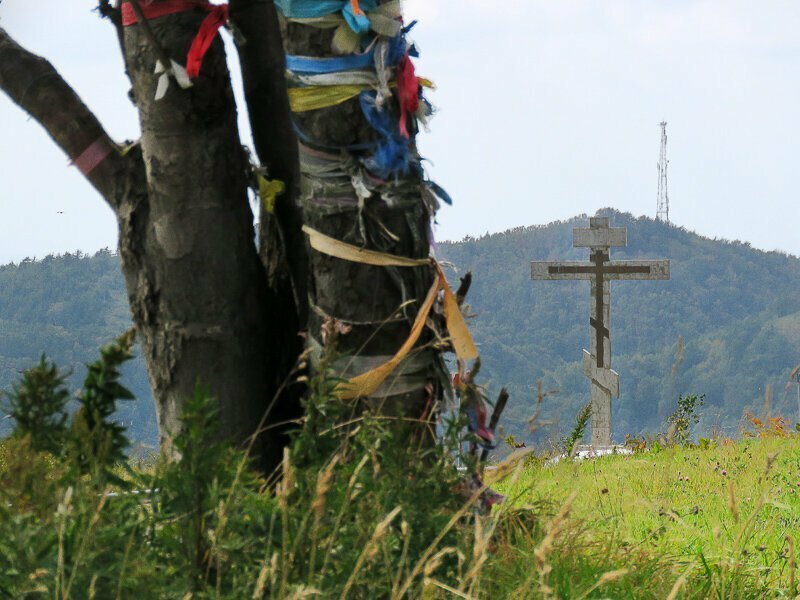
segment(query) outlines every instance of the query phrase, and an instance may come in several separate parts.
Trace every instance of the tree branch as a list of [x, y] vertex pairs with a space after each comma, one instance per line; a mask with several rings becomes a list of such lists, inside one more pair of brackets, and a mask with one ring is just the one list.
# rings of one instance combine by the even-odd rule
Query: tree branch
[[73, 162], [91, 147], [102, 150], [106, 143], [111, 150], [105, 158], [85, 174], [89, 181], [112, 207], [116, 209], [120, 201], [116, 194], [116, 177], [126, 166], [126, 159], [120, 155], [99, 121], [48, 61], [26, 50], [14, 41], [4, 29], [0, 27], [0, 88], [19, 106], [42, 125], [50, 136]]
[[467, 272], [464, 277], [460, 278], [460, 285], [456, 292], [456, 297], [458, 305], [461, 306], [465, 300], [468, 293], [470, 289], [472, 282], [472, 276], [471, 272]]
[[[306, 323], [308, 308], [307, 294], [308, 264], [305, 238], [302, 232], [302, 214], [295, 201], [299, 182], [299, 162], [297, 141], [292, 124], [285, 78], [285, 58], [277, 12], [273, 0], [229, 0], [231, 20], [245, 38], [237, 47], [240, 58], [244, 87], [255, 147], [262, 165], [267, 168], [270, 178], [282, 180], [286, 185], [287, 192], [279, 198], [275, 208], [275, 213], [285, 240], [286, 261], [290, 268], [300, 323]], [[262, 239], [266, 232], [263, 227], [267, 219], [262, 218]]]

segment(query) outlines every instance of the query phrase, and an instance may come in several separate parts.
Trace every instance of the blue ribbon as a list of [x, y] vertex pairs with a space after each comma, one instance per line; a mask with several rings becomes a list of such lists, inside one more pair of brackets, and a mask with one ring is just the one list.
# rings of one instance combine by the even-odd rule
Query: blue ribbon
[[327, 74], [341, 72], [350, 70], [370, 68], [374, 66], [374, 48], [364, 53], [322, 58], [293, 55], [286, 55], [286, 67], [291, 71], [301, 74]]
[[452, 206], [453, 201], [450, 195], [439, 185], [432, 181], [426, 181], [425, 184], [439, 199], [447, 204]]
[[378, 135], [378, 141], [372, 155], [364, 161], [365, 167], [376, 176], [382, 179], [408, 174], [413, 161], [409, 147], [409, 140], [400, 135], [397, 125], [397, 118], [386, 108], [378, 108], [375, 103], [376, 95], [375, 91], [365, 91], [360, 94], [359, 99], [362, 111], [366, 119]]
[[[275, 4], [286, 18], [314, 18], [341, 12], [349, 27], [354, 31], [361, 34], [366, 33], [370, 28], [369, 20], [364, 14], [358, 15], [354, 14], [350, 0], [276, 0]], [[360, 0], [359, 5], [363, 11], [374, 10], [377, 5], [376, 0]]]

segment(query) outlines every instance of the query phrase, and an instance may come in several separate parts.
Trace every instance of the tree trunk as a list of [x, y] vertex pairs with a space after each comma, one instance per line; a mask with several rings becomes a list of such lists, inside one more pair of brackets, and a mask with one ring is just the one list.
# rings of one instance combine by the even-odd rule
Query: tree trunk
[[[362, 112], [356, 97], [336, 106], [295, 113], [294, 117], [301, 136], [301, 178], [299, 199], [306, 225], [328, 236], [355, 246], [402, 257], [427, 258], [430, 250], [432, 209], [423, 198], [421, 177], [413, 172], [381, 182], [363, 167], [362, 160], [368, 157], [370, 150], [355, 149], [375, 142], [378, 136]], [[311, 276], [309, 333], [312, 346], [322, 344], [321, 328], [326, 318], [332, 318], [352, 328], [350, 332], [338, 338], [337, 349], [346, 356], [335, 367], [339, 375], [350, 378], [387, 361], [409, 336], [412, 324], [434, 280], [435, 272], [429, 265], [414, 267], [383, 267], [350, 262], [311, 249], [309, 259]], [[432, 335], [427, 331], [420, 339], [403, 368], [394, 372], [374, 394], [362, 400], [361, 405], [376, 408], [384, 414], [418, 419], [447, 384], [440, 349], [432, 344]], [[331, 45], [334, 29], [318, 28], [286, 19], [284, 37], [287, 54], [308, 57], [332, 56]], [[335, 177], [320, 176], [308, 162], [334, 163], [351, 161], [345, 172]], [[365, 197], [364, 190], [355, 188], [359, 181], [369, 183], [373, 193]], [[387, 109], [398, 115], [397, 100], [392, 98]], [[415, 127], [411, 124], [411, 151], [415, 155], [413, 136]]]
[[[295, 366], [296, 359], [303, 350], [303, 338], [297, 333], [305, 328], [308, 315], [308, 261], [302, 225], [302, 214], [296, 203], [299, 175], [297, 142], [292, 125], [285, 78], [285, 62], [280, 28], [274, 3], [262, 0], [229, 0], [230, 18], [240, 35], [237, 43], [246, 100], [256, 152], [269, 178], [285, 183], [285, 191], [277, 197], [273, 211], [260, 205], [260, 255], [266, 270], [269, 283], [282, 305], [279, 312], [284, 323], [282, 353], [274, 357], [276, 374], [286, 374]], [[284, 390], [270, 415], [270, 422], [287, 424], [276, 427], [270, 437], [279, 453], [281, 447], [289, 443], [287, 433], [302, 415], [301, 397], [305, 391], [304, 385], [294, 382]]]
[[[128, 240], [123, 245], [128, 263], [145, 256], [147, 262], [133, 272], [126, 268], [130, 303], [137, 323], [157, 405], [162, 442], [168, 448], [171, 435], [179, 428], [183, 403], [198, 383], [207, 385], [220, 404], [222, 436], [239, 442], [254, 431], [270, 400], [270, 330], [267, 316], [273, 303], [254, 243], [253, 217], [247, 201], [247, 159], [239, 140], [235, 107], [222, 41], [217, 37], [204, 59], [202, 71], [189, 90], [183, 90], [173, 81], [164, 99], [154, 100], [158, 77], [154, 72], [158, 54], [140, 24], [125, 28], [125, 58], [142, 129], [141, 147], [146, 168], [149, 203], [146, 222], [136, 230], [135, 252], [127, 252]], [[196, 10], [148, 20], [149, 27], [168, 55], [181, 64], [206, 13]]]
[[[171, 454], [171, 437], [179, 429], [183, 403], [200, 383], [219, 401], [221, 438], [244, 443], [255, 432], [294, 359], [283, 343], [297, 334], [295, 305], [270, 287], [254, 241], [253, 217], [247, 200], [248, 162], [239, 140], [235, 108], [222, 43], [217, 38], [206, 55], [201, 73], [190, 90], [180, 90], [173, 80], [163, 100], [154, 101], [158, 77], [154, 73], [158, 52], [139, 24], [125, 28], [122, 44], [142, 127], [141, 143], [125, 152], [111, 142], [98, 121], [48, 62], [22, 49], [0, 28], [0, 88], [42, 125], [114, 209], [120, 227], [120, 254], [131, 306], [155, 396], [162, 448]], [[164, 51], [181, 64], [206, 12], [195, 10], [150, 20], [148, 24]], [[281, 449], [269, 432], [258, 436], [253, 451], [266, 471], [280, 460]], [[100, 161], [87, 167], [87, 155]]]

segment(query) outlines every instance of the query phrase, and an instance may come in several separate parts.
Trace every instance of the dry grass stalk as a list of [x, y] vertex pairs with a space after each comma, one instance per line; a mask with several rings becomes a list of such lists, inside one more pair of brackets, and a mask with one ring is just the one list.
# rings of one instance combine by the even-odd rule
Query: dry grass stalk
[[539, 579], [539, 591], [542, 596], [548, 598], [553, 596], [553, 590], [547, 584], [547, 578], [552, 569], [547, 560], [553, 549], [555, 540], [559, 533], [571, 510], [573, 503], [577, 496], [577, 492], [573, 492], [567, 499], [548, 526], [548, 531], [542, 541], [534, 551], [535, 566], [535, 570], [517, 591], [514, 595], [516, 596], [523, 597], [534, 576], [538, 575]]
[[776, 452], [774, 453], [770, 453], [767, 458], [765, 469], [764, 476], [767, 476], [771, 470], [777, 457], [778, 453]]
[[479, 516], [475, 516], [475, 526], [472, 563], [470, 568], [459, 587], [460, 590], [471, 590], [478, 577], [483, 566], [488, 558], [488, 550], [490, 542], [494, 532], [494, 527], [484, 527], [484, 519]]
[[269, 570], [271, 587], [274, 588], [277, 580], [277, 574], [279, 562], [279, 554], [276, 550], [272, 556], [270, 563], [270, 572]]
[[253, 600], [257, 600], [263, 598], [264, 592], [269, 577], [272, 571], [271, 566], [272, 566], [271, 562], [267, 562], [266, 558], [257, 578], [256, 585], [252, 597]]
[[98, 577], [96, 574], [91, 577], [88, 593], [88, 600], [94, 600], [96, 597], [96, 585]]
[[400, 597], [404, 596], [413, 583], [414, 579], [420, 572], [435, 549], [444, 537], [452, 528], [476, 503], [489, 486], [489, 480], [496, 482], [505, 478], [509, 471], [517, 467], [525, 456], [531, 453], [534, 449], [524, 449], [513, 453], [498, 465], [491, 473], [486, 474], [484, 485], [474, 491], [470, 497], [459, 510], [454, 513], [446, 525], [429, 545], [415, 565], [396, 595]]
[[524, 458], [531, 454], [535, 448], [524, 448], [513, 451], [509, 456], [499, 463], [490, 471], [486, 471], [484, 478], [486, 485], [490, 486], [504, 479], [517, 468], [522, 463]]
[[577, 492], [573, 492], [567, 499], [549, 525], [547, 534], [534, 552], [534, 556], [538, 565], [544, 565], [553, 548], [554, 541], [559, 533], [563, 524], [570, 512], [575, 499], [577, 496]]
[[313, 596], [319, 596], [323, 593], [318, 589], [311, 587], [302, 586], [295, 590], [289, 598], [288, 596], [288, 600], [299, 600]]
[[288, 448], [284, 448], [282, 463], [282, 478], [276, 487], [276, 495], [279, 501], [279, 505], [284, 508], [288, 507], [288, 498], [295, 486], [294, 475], [290, 460], [289, 450]]
[[471, 596], [463, 592], [436, 580], [432, 579], [426, 579], [424, 584], [426, 587], [433, 586], [437, 587], [443, 590], [448, 592], [454, 596], [467, 600], [473, 600], [473, 596]]
[[395, 597], [403, 597], [411, 586], [415, 578], [420, 572], [435, 549], [444, 537], [452, 528], [469, 510], [473, 508], [480, 497], [486, 491], [487, 487], [485, 484], [475, 491], [459, 510], [454, 513], [448, 522], [426, 549], [421, 556], [397, 593]]
[[735, 493], [734, 488], [734, 483], [731, 479], [728, 486], [728, 506], [731, 513], [733, 517], [735, 522], [739, 523], [739, 515]]
[[65, 492], [63, 500], [57, 505], [57, 514], [61, 521], [59, 529], [58, 546], [58, 554], [54, 597], [58, 598], [62, 596], [61, 592], [64, 586], [65, 572], [65, 564], [64, 539], [66, 520], [67, 516], [71, 509], [71, 501], [73, 493], [73, 487], [69, 486]]
[[441, 565], [445, 556], [456, 553], [456, 549], [451, 547], [446, 547], [435, 554], [425, 565], [423, 572], [424, 578], [429, 578]]
[[376, 555], [378, 550], [380, 540], [384, 537], [392, 522], [402, 510], [402, 507], [398, 506], [389, 513], [376, 527], [369, 541], [359, 556], [353, 570], [345, 584], [340, 599], [345, 600], [348, 596], [350, 589], [353, 585], [358, 574], [365, 563]]
[[312, 510], [314, 513], [315, 522], [318, 524], [324, 514], [326, 503], [326, 497], [331, 487], [333, 476], [333, 472], [335, 467], [338, 462], [338, 454], [329, 463], [318, 475], [315, 490], [315, 497], [312, 503]]
[[686, 571], [676, 580], [671, 589], [665, 600], [676, 600], [680, 591], [686, 584], [691, 567]]
[[[345, 495], [345, 503], [344, 501], [331, 531], [338, 531], [350, 502], [355, 498], [354, 490], [357, 490], [358, 477], [369, 460], [369, 455], [364, 455], [354, 470], [349, 480], [347, 489]], [[332, 555], [333, 544], [335, 543], [335, 536], [331, 536], [331, 538], [326, 549], [326, 553], [322, 568], [319, 576], [323, 578]]]
[[623, 577], [628, 574], [629, 570], [625, 568], [614, 570], [602, 574], [598, 582], [598, 585], [602, 585], [607, 583], [611, 583], [615, 582], [619, 580]]
[[284, 450], [282, 465], [282, 473], [283, 477], [276, 487], [276, 493], [281, 514], [281, 521], [284, 543], [281, 544], [281, 563], [284, 569], [281, 569], [281, 579], [279, 593], [279, 597], [285, 597], [286, 586], [288, 581], [289, 567], [290, 562], [288, 558], [289, 546], [288, 541], [290, 537], [289, 524], [289, 516], [288, 499], [294, 487], [294, 475], [290, 460], [289, 450], [287, 446]]
[[796, 560], [794, 542], [793, 538], [787, 535], [786, 537], [789, 565], [789, 597], [795, 597], [796, 589]]
[[578, 598], [577, 600], [582, 600], [590, 595], [590, 594], [603, 585], [617, 581], [628, 574], [629, 570], [624, 568], [603, 573], [596, 583], [595, 583], [582, 594]]
[[393, 598], [397, 596], [397, 590], [404, 571], [409, 549], [410, 537], [410, 529], [407, 521], [404, 518], [401, 523], [400, 530], [403, 541], [403, 546], [398, 564], [397, 571], [392, 583], [392, 590], [391, 597]]
[[318, 474], [315, 491], [315, 496], [310, 507], [314, 517], [311, 535], [311, 541], [310, 545], [311, 549], [309, 561], [309, 572], [312, 577], [316, 563], [316, 555], [319, 526], [325, 513], [327, 495], [330, 490], [332, 484], [334, 468], [338, 464], [339, 456], [335, 455], [322, 471]]
[[68, 582], [63, 591], [63, 596], [69, 599], [71, 589], [78, 571], [78, 566], [83, 557], [87, 544], [95, 527], [100, 519], [100, 514], [107, 502], [111, 489], [107, 488], [101, 496], [100, 500], [93, 514], [88, 527], [82, 539], [79, 547], [72, 567], [72, 571]]

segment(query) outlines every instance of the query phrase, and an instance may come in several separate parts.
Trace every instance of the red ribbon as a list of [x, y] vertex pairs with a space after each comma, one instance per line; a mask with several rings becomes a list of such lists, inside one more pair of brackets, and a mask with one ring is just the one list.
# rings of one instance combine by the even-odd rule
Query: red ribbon
[[203, 59], [205, 54], [211, 45], [220, 28], [228, 21], [228, 5], [218, 5], [212, 7], [206, 17], [202, 22], [197, 34], [193, 41], [188, 53], [187, 58], [186, 70], [189, 77], [193, 78], [199, 75]]
[[[183, 12], [199, 8], [209, 13], [202, 22], [187, 54], [186, 70], [189, 77], [193, 78], [199, 75], [204, 57], [219, 30], [228, 21], [228, 5], [212, 5], [206, 0], [167, 0], [152, 1], [139, 1], [144, 17], [148, 20], [171, 14]], [[122, 26], [129, 26], [137, 23], [137, 17], [129, 2], [124, 2], [122, 6]]]
[[396, 74], [398, 98], [400, 106], [400, 116], [399, 129], [402, 136], [406, 138], [410, 137], [407, 126], [407, 122], [409, 115], [415, 114], [419, 108], [419, 82], [415, 74], [415, 69], [407, 52], [398, 65]]

